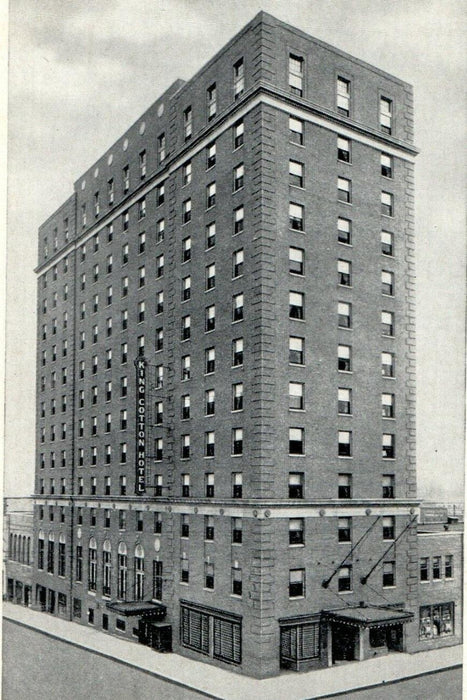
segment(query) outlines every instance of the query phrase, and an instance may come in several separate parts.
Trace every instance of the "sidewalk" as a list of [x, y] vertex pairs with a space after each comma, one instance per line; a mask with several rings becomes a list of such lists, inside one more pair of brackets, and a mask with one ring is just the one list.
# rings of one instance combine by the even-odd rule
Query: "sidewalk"
[[462, 646], [456, 646], [413, 654], [400, 653], [326, 669], [303, 673], [289, 673], [267, 680], [255, 680], [173, 654], [159, 654], [147, 647], [97, 631], [93, 629], [9, 603], [3, 603], [3, 617], [92, 652], [131, 666], [175, 684], [196, 691], [216, 700], [258, 700], [263, 697], [272, 700], [310, 700], [392, 681], [403, 678], [407, 678], [462, 664]]

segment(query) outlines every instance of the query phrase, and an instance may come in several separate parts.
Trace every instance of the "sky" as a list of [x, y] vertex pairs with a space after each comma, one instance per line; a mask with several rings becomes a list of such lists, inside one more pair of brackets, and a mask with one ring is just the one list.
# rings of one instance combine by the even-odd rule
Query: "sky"
[[35, 427], [35, 383], [36, 285], [33, 270], [37, 262], [37, 228], [72, 192], [73, 182], [138, 118], [175, 79], [188, 79], [260, 10], [264, 10], [310, 34], [415, 85], [415, 142], [421, 152], [416, 163], [417, 309], [417, 453], [419, 494], [435, 500], [461, 500], [463, 488], [465, 404], [464, 397], [465, 198], [466, 70], [465, 42], [467, 25], [467, 5], [459, 0], [216, 0], [12, 0], [9, 11], [8, 176], [8, 211], [6, 270], [5, 495], [25, 495], [33, 492]]

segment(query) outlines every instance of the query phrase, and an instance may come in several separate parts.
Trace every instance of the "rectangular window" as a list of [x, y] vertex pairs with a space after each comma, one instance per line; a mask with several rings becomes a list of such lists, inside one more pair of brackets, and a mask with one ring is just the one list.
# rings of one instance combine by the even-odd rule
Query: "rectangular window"
[[163, 133], [158, 136], [157, 141], [157, 156], [159, 164], [163, 163], [166, 157], [166, 140], [165, 133]]
[[185, 514], [181, 514], [181, 537], [184, 538], [189, 538], [189, 515]]
[[346, 345], [338, 345], [338, 370], [342, 371], [351, 372], [351, 347]]
[[382, 334], [386, 336], [393, 337], [394, 335], [394, 312], [381, 311]]
[[209, 389], [205, 391], [205, 414], [206, 416], [215, 414], [215, 389]]
[[212, 374], [215, 370], [215, 348], [209, 348], [205, 350], [205, 374]]
[[191, 182], [192, 178], [192, 164], [190, 160], [183, 165], [182, 170], [182, 186], [186, 186], [187, 185]]
[[350, 517], [338, 517], [338, 541], [345, 543], [351, 542], [352, 537], [351, 536], [351, 526], [352, 522]]
[[156, 293], [156, 314], [160, 314], [163, 313], [164, 307], [164, 291], [160, 291]]
[[239, 366], [243, 365], [243, 338], [239, 338], [232, 341], [232, 366]]
[[289, 571], [289, 598], [297, 598], [304, 597], [305, 593], [305, 569], [293, 569]]
[[382, 288], [382, 292], [384, 295], [393, 296], [394, 294], [394, 273], [389, 271], [383, 270], [381, 274]]
[[215, 491], [214, 474], [212, 473], [207, 473], [205, 476], [205, 493], [206, 497], [214, 497]]
[[352, 286], [351, 269], [351, 262], [345, 260], [339, 259], [337, 262], [338, 280], [338, 284], [344, 286]]
[[216, 226], [215, 222], [212, 222], [206, 226], [206, 249], [209, 249], [215, 246], [216, 238]]
[[[182, 556], [180, 566], [180, 581], [183, 583], [189, 583], [189, 563], [187, 559]], [[183, 642], [184, 646], [194, 646], [194, 641], [190, 644], [185, 641], [186, 631], [187, 631], [185, 626], [183, 634]], [[208, 626], [206, 630], [206, 636], [208, 633]], [[203, 616], [207, 620], [208, 620], [208, 616]], [[201, 627], [198, 632], [201, 634]], [[196, 614], [201, 617], [199, 613]]]
[[206, 168], [207, 170], [213, 167], [216, 163], [216, 143], [214, 142], [209, 144], [208, 144], [206, 148]]
[[[147, 171], [147, 157], [146, 152], [144, 149], [139, 155], [139, 162], [140, 178], [143, 179], [146, 177]], [[160, 137], [158, 139], [158, 150], [159, 148], [159, 141]], [[164, 139], [163, 134], [162, 136]]]
[[243, 454], [243, 428], [233, 428], [232, 431], [232, 455], [238, 456]]
[[215, 457], [215, 435], [214, 431], [209, 431], [205, 433], [205, 457]]
[[234, 234], [242, 233], [244, 229], [244, 209], [243, 205], [234, 210]]
[[238, 544], [242, 544], [242, 518], [238, 517], [233, 517], [235, 518], [231, 518], [232, 532], [232, 543]]
[[393, 178], [393, 158], [389, 155], [382, 152], [380, 158], [381, 168], [381, 172], [382, 176], [389, 178]]
[[233, 253], [232, 260], [232, 277], [234, 278], [238, 277], [243, 274], [244, 257], [244, 253], [243, 249], [239, 249]]
[[181, 457], [182, 459], [186, 459], [190, 458], [190, 435], [186, 434], [181, 436]]
[[182, 240], [182, 263], [188, 262], [191, 258], [191, 251], [192, 247], [191, 242], [191, 237], [189, 236]]
[[345, 116], [349, 116], [350, 112], [350, 81], [346, 79], [339, 76], [337, 79], [337, 109], [339, 113]]
[[304, 250], [299, 248], [293, 247], [289, 247], [289, 272], [293, 274], [304, 275], [304, 267], [305, 255]]
[[243, 490], [243, 482], [242, 473], [238, 472], [232, 472], [232, 498], [242, 498]]
[[304, 518], [289, 518], [289, 545], [304, 545]]
[[244, 141], [244, 124], [243, 120], [236, 123], [233, 128], [233, 141], [234, 149], [236, 149], [243, 145]]
[[288, 68], [289, 74], [288, 78], [290, 91], [294, 94], [301, 96], [303, 95], [303, 86], [304, 64], [304, 58], [291, 53], [289, 55]]
[[391, 232], [383, 231], [381, 233], [381, 240], [382, 254], [390, 256], [393, 256], [394, 251], [393, 240], [393, 235]]
[[300, 162], [292, 160], [289, 160], [289, 185], [304, 188], [304, 164]]
[[191, 219], [192, 207], [191, 199], [188, 199], [183, 202], [182, 207], [182, 222], [183, 224], [187, 223], [192, 220]]
[[289, 338], [289, 363], [303, 365], [304, 363], [304, 352], [305, 342], [304, 338], [291, 336]]
[[204, 516], [205, 541], [206, 540], [210, 541], [214, 540], [214, 517], [209, 515]]
[[395, 398], [394, 394], [387, 393], [383, 393], [381, 398], [382, 408], [382, 418], [394, 418], [395, 414]]
[[352, 570], [351, 566], [345, 566], [338, 569], [338, 591], [343, 592], [352, 591]]
[[215, 314], [215, 305], [211, 305], [205, 309], [205, 332], [209, 332], [215, 330], [215, 323], [216, 319]]
[[351, 410], [351, 389], [345, 388], [338, 388], [338, 413], [343, 414], [350, 415], [352, 411]]
[[395, 498], [395, 478], [393, 474], [389, 475], [382, 475], [382, 498]]
[[454, 635], [454, 602], [438, 604], [420, 607], [419, 616], [420, 621], [419, 634], [421, 640]]
[[245, 83], [244, 64], [243, 57], [234, 64], [233, 69], [233, 77], [234, 99], [236, 100], [243, 94], [244, 90]]
[[351, 304], [344, 302], [338, 302], [338, 326], [342, 328], [351, 328]]
[[233, 192], [236, 192], [244, 186], [244, 177], [245, 171], [243, 162], [233, 169]]
[[191, 276], [187, 276], [182, 279], [182, 291], [181, 298], [182, 296], [182, 301], [186, 301], [190, 299], [191, 297]]
[[303, 205], [298, 204], [294, 203], [289, 203], [289, 227], [294, 230], [299, 231], [304, 231], [304, 209]]
[[351, 162], [350, 153], [350, 140], [341, 136], [337, 136], [337, 159], [340, 161], [349, 163]]
[[304, 410], [304, 384], [296, 382], [289, 382], [289, 408], [292, 410]]
[[165, 200], [165, 183], [162, 183], [156, 187], [156, 205], [159, 206], [163, 204]]
[[352, 474], [342, 473], [338, 475], [338, 498], [343, 499], [348, 499], [352, 497]]
[[389, 587], [393, 587], [396, 585], [395, 574], [395, 564], [394, 560], [389, 562], [384, 562], [382, 572], [382, 580], [383, 588]]
[[215, 117], [217, 104], [216, 103], [216, 83], [214, 83], [208, 87], [206, 94], [207, 108], [207, 116], [209, 121]]
[[127, 164], [122, 170], [122, 175], [123, 189], [124, 193], [127, 193], [130, 187], [130, 180], [129, 167]]
[[147, 199], [143, 198], [138, 202], [138, 219], [140, 220], [144, 218], [145, 218], [146, 214], [146, 200]]
[[352, 456], [352, 435], [351, 431], [338, 431], [338, 455], [342, 457], [348, 457]]
[[232, 385], [232, 411], [238, 411], [243, 410], [243, 383], [240, 382]]
[[432, 561], [432, 579], [435, 580], [439, 580], [441, 577], [441, 556], [433, 556]]
[[207, 291], [213, 289], [215, 286], [215, 271], [216, 273], [215, 262], [205, 267], [205, 290]]
[[395, 540], [395, 518], [392, 516], [384, 516], [382, 521], [383, 533], [383, 540]]
[[393, 353], [385, 352], [381, 352], [382, 368], [382, 377], [395, 377], [395, 359]]
[[444, 574], [446, 579], [452, 579], [454, 575], [453, 556], [454, 555], [446, 555], [445, 557], [445, 561]]
[[305, 432], [303, 428], [289, 428], [289, 455], [305, 455]]
[[427, 557], [421, 557], [420, 562], [419, 575], [420, 581], [428, 581], [429, 579], [429, 568], [428, 570], [429, 558]]
[[185, 141], [191, 138], [193, 131], [193, 115], [191, 105], [184, 110], [183, 117], [183, 121], [184, 135]]
[[204, 566], [205, 572], [205, 588], [208, 589], [214, 589], [214, 564], [206, 562]]
[[382, 96], [380, 99], [380, 126], [381, 130], [388, 134], [392, 134], [392, 121], [393, 105], [392, 101], [388, 98]]
[[382, 191], [381, 194], [381, 213], [386, 216], [393, 217], [394, 215], [394, 198], [393, 194]]
[[289, 140], [293, 143], [295, 143], [299, 145], [303, 145], [304, 141], [304, 122], [301, 120], [291, 116], [289, 116]]
[[351, 203], [351, 182], [349, 179], [338, 177], [337, 182], [337, 197], [339, 201], [347, 203]]
[[213, 182], [206, 187], [206, 208], [210, 208], [214, 206], [216, 202], [216, 184], [217, 183]]
[[299, 292], [289, 291], [289, 317], [295, 319], [304, 320], [304, 299], [305, 295]]
[[154, 442], [154, 457], [155, 461], [162, 461], [163, 457], [163, 438], [156, 438]]
[[165, 234], [165, 219], [161, 219], [157, 222], [156, 227], [156, 239], [157, 243], [161, 242], [164, 240]]
[[391, 459], [395, 458], [395, 434], [382, 434], [382, 455], [383, 459]]

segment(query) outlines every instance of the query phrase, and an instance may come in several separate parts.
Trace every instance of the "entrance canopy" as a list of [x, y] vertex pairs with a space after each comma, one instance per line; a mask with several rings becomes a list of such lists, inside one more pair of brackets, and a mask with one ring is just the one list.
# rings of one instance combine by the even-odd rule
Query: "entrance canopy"
[[414, 614], [409, 612], [392, 608], [376, 606], [350, 606], [346, 608], [337, 610], [323, 611], [326, 619], [346, 625], [363, 628], [376, 628], [385, 627], [412, 621]]
[[110, 602], [105, 606], [110, 610], [126, 617], [134, 616], [147, 615], [159, 620], [163, 619], [166, 614], [166, 606], [148, 601], [125, 601], [121, 602]]

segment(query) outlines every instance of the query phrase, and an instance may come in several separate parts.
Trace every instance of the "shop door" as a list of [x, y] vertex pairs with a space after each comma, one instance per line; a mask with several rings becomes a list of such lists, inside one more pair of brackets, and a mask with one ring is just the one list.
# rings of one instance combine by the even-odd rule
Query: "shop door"
[[358, 629], [346, 625], [332, 624], [332, 653], [333, 663], [340, 661], [350, 661], [355, 659], [355, 654], [356, 640], [358, 633]]
[[387, 633], [387, 646], [389, 651], [403, 652], [403, 626], [399, 624], [400, 625], [394, 625], [388, 628]]

